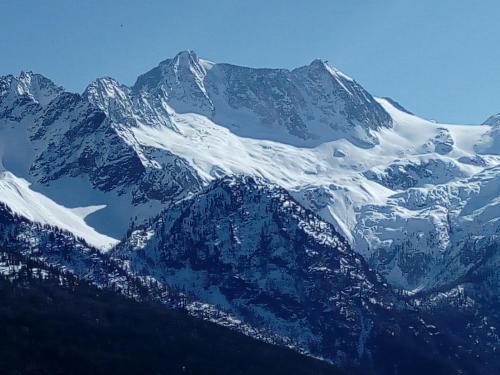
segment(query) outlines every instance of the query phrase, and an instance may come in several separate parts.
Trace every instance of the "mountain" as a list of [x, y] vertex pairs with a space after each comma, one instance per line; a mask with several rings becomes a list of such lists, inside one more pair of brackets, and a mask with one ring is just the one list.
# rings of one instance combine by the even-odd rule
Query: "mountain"
[[2, 98], [2, 104], [1, 109], [2, 113], [2, 117], [9, 117], [16, 120], [16, 106], [23, 106], [27, 105], [43, 107], [63, 92], [63, 88], [56, 85], [51, 81], [42, 75], [23, 71], [17, 78], [11, 75], [0, 77], [0, 95]]
[[82, 216], [99, 209], [101, 207], [89, 207], [83, 210], [75, 209], [69, 209], [56, 203], [42, 194], [31, 190], [28, 182], [24, 179], [16, 177], [12, 173], [0, 170], [0, 194], [2, 201], [7, 202], [10, 208], [24, 217], [32, 221], [57, 227], [64, 230], [71, 231], [74, 235], [84, 238], [94, 246], [106, 249], [116, 244], [118, 241], [108, 236], [103, 235], [97, 232], [85, 222]]
[[[1, 167], [20, 178], [24, 178], [32, 185], [30, 189], [42, 193], [62, 206], [76, 208], [88, 215], [98, 216], [92, 224], [100, 232], [119, 238], [127, 228], [131, 217], [155, 211], [155, 202], [164, 202], [170, 199], [179, 199], [199, 189], [199, 179], [192, 169], [180, 158], [167, 151], [163, 152], [138, 144], [130, 130], [130, 123], [117, 123], [87, 97], [62, 91], [41, 76], [23, 72], [19, 78], [8, 76], [0, 79], [5, 88], [0, 93], [0, 106], [4, 109], [0, 118], [2, 135], [0, 142]], [[105, 208], [121, 218], [111, 221], [96, 208], [92, 212], [92, 207]], [[80, 192], [75, 197], [75, 188]], [[91, 91], [90, 86], [86, 95]]]
[[[117, 291], [129, 297], [139, 298], [146, 296], [150, 298], [159, 296], [165, 293], [165, 288], [158, 286], [153, 287], [144, 281], [129, 273], [120, 265], [95, 248], [86, 243], [83, 239], [79, 238], [68, 232], [46, 224], [35, 223], [13, 212], [9, 207], [0, 203], [0, 249], [4, 252], [42, 264], [47, 268], [54, 269], [78, 279], [91, 283], [100, 288], [106, 288]], [[3, 270], [9, 275], [9, 268]], [[169, 300], [170, 296], [167, 294], [165, 301]], [[172, 291], [171, 298], [176, 298]]]
[[[149, 276], [189, 293], [196, 299], [215, 306], [261, 330], [267, 330], [290, 339], [293, 346], [342, 366], [360, 366], [369, 373], [382, 373], [383, 361], [388, 367], [397, 366], [406, 373], [431, 368], [441, 368], [442, 374], [467, 368], [474, 373], [480, 373], [478, 369], [469, 367], [468, 353], [478, 351], [466, 343], [472, 336], [480, 338], [483, 353], [494, 353], [497, 336], [483, 340], [486, 329], [472, 319], [468, 330], [459, 332], [454, 325], [470, 312], [463, 302], [449, 297], [457, 291], [447, 291], [448, 296], [442, 294], [405, 298], [391, 290], [376, 273], [369, 269], [365, 261], [351, 250], [349, 245], [335, 229], [310, 211], [304, 209], [284, 189], [245, 177], [227, 177], [212, 184], [203, 192], [170, 208], [144, 226], [134, 228], [123, 242], [113, 249], [111, 256], [122, 260], [131, 272]], [[386, 355], [397, 346], [403, 350], [411, 350], [414, 354], [397, 359]], [[497, 364], [485, 354], [485, 369]], [[423, 364], [419, 369], [411, 368], [417, 360]], [[484, 308], [484, 313], [490, 316], [489, 308]], [[492, 315], [492, 325], [499, 317]], [[470, 294], [461, 292], [462, 299]]]
[[[167, 201], [175, 201], [198, 191], [210, 180], [228, 173], [227, 168], [203, 161], [200, 166], [170, 147], [164, 147], [163, 138], [151, 133], [170, 131], [165, 136], [173, 140], [190, 136], [184, 125], [215, 120], [220, 130], [230, 129], [220, 141], [233, 142], [227, 136], [233, 134], [263, 141], [269, 139], [292, 145], [304, 146], [306, 150], [325, 141], [346, 138], [365, 148], [378, 142], [375, 130], [393, 126], [391, 118], [375, 99], [353, 80], [321, 61], [316, 60], [308, 66], [290, 71], [279, 69], [252, 69], [223, 64], [213, 64], [198, 58], [194, 52], [186, 51], [162, 63], [156, 68], [140, 77], [131, 89], [110, 78], [102, 78], [91, 83], [82, 95], [65, 92], [47, 79], [34, 73], [22, 73], [19, 78], [8, 76], [0, 78], [1, 133], [0, 150], [4, 167], [16, 176], [28, 180], [34, 190], [42, 193], [59, 204], [71, 208], [102, 206], [84, 218], [93, 228], [106, 235], [119, 238], [123, 235], [131, 219], [143, 219], [156, 214]], [[78, 200], [67, 191], [79, 189]], [[204, 134], [192, 134], [193, 142]], [[208, 152], [207, 157], [224, 157]], [[26, 150], [20, 159], [18, 149]], [[117, 218], [111, 222], [106, 219], [110, 216]]]
[[[335, 361], [363, 355], [365, 337], [374, 324], [375, 307], [391, 310], [395, 298], [367, 268], [360, 258], [350, 251], [347, 243], [333, 228], [300, 206], [285, 190], [256, 182], [251, 178], [226, 178], [213, 183], [206, 191], [167, 210], [149, 225], [134, 229], [125, 241], [112, 250], [112, 256], [125, 261], [133, 272], [154, 277], [164, 283], [188, 291], [204, 302], [216, 305], [259, 327], [266, 327], [284, 337], [292, 337], [295, 345], [315, 354]], [[341, 337], [358, 337], [346, 341]], [[330, 337], [338, 337], [333, 343]]]
[[500, 113], [489, 117], [483, 124], [486, 125], [493, 125], [491, 126], [499, 125], [500, 123]]
[[344, 373], [325, 362], [298, 354], [291, 350], [258, 341], [214, 324], [194, 319], [180, 311], [167, 310], [156, 304], [149, 302], [139, 304], [107, 290], [100, 289], [39, 263], [20, 258], [12, 253], [0, 253], [0, 265], [4, 268], [10, 267], [19, 269], [14, 280], [8, 280], [8, 276], [0, 275], [0, 293], [2, 297], [0, 316], [2, 320], [0, 350], [3, 374], [108, 374], [112, 373], [129, 374], [145, 373], [194, 374], [256, 374], [268, 373], [279, 374], [339, 374]]
[[178, 114], [193, 113], [204, 115], [216, 123], [228, 128], [237, 135], [245, 137], [271, 140], [298, 146], [314, 146], [326, 141], [342, 138], [347, 138], [356, 143], [367, 146], [377, 142], [371, 131], [392, 126], [391, 118], [367, 91], [349, 77], [320, 60], [314, 60], [310, 65], [289, 71], [284, 69], [255, 69], [225, 64], [216, 64], [200, 59], [192, 50], [179, 53], [175, 58], [161, 62], [159, 66], [139, 77], [133, 88], [134, 93], [147, 93], [155, 100], [159, 102], [163, 101]]
[[[130, 307], [148, 316], [151, 302], [183, 310], [196, 317], [215, 322], [267, 342], [288, 346], [302, 353], [319, 355], [350, 371], [372, 374], [394, 373], [396, 368], [410, 375], [432, 370], [445, 374], [458, 373], [489, 374], [498, 364], [493, 355], [499, 339], [492, 327], [498, 324], [498, 309], [472, 299], [469, 287], [410, 298], [394, 292], [354, 253], [334, 228], [303, 208], [283, 189], [260, 184], [247, 178], [227, 178], [216, 182], [199, 196], [193, 198], [151, 220], [149, 226], [131, 229], [127, 239], [113, 251], [103, 254], [71, 235], [56, 228], [33, 223], [14, 214], [5, 206], [0, 207], [0, 274], [16, 283], [25, 278], [57, 281], [43, 294], [51, 296], [58, 284], [70, 289], [63, 293], [68, 319], [79, 319], [71, 310], [72, 305], [101, 306], [108, 303], [103, 321], [119, 330], [127, 337], [130, 330], [113, 317], [111, 306], [123, 306], [121, 294], [140, 302], [144, 307]], [[206, 349], [186, 359], [184, 350], [165, 366], [176, 366], [181, 358], [196, 363], [212, 357]], [[150, 323], [140, 323], [147, 332], [157, 323], [171, 325], [159, 305]], [[76, 345], [67, 355], [79, 355], [85, 367], [96, 352]], [[66, 333], [53, 333], [54, 342], [48, 348], [42, 336], [42, 348], [66, 352], [68, 348], [59, 346]], [[52, 315], [45, 313], [29, 331], [37, 332], [44, 326], [54, 326]], [[82, 283], [100, 287], [99, 296], [89, 298], [87, 287], [78, 287]], [[26, 344], [22, 337], [10, 335], [14, 326], [8, 325], [7, 339]], [[30, 306], [27, 318], [32, 323], [39, 311]], [[137, 351], [139, 356], [154, 356], [155, 350]], [[282, 370], [264, 362], [264, 366], [274, 374]], [[206, 335], [204, 339], [217, 343], [221, 336]], [[43, 311], [52, 311], [57, 294]], [[99, 327], [92, 324], [88, 329], [98, 335]], [[107, 360], [109, 366], [123, 366], [120, 362]], [[3, 350], [19, 355], [17, 350], [7, 346]], [[125, 350], [114, 347], [120, 359]], [[44, 361], [35, 355], [34, 366]], [[127, 316], [128, 310], [121, 309], [119, 316]], [[199, 214], [210, 210], [213, 214], [206, 216]], [[193, 220], [201, 220], [198, 226], [192, 226]], [[90, 340], [86, 333], [79, 340]], [[215, 359], [221, 350], [216, 348]], [[148, 365], [156, 366], [156, 359]]]
[[[41, 75], [30, 72], [0, 77], [0, 199], [6, 219], [2, 243], [10, 249], [41, 260], [98, 286], [144, 295], [171, 306], [183, 305], [191, 314], [230, 326], [252, 336], [346, 365], [362, 366], [375, 373], [396, 373], [395, 365], [409, 370], [416, 357], [407, 357], [396, 349], [402, 348], [447, 371], [485, 374], [496, 365], [493, 354], [498, 346], [496, 310], [500, 293], [498, 225], [499, 129], [492, 120], [482, 125], [440, 124], [417, 117], [392, 99], [372, 97], [360, 84], [320, 59], [297, 69], [257, 69], [207, 61], [186, 50], [138, 77], [130, 88], [109, 77], [94, 80], [81, 95], [67, 92]], [[479, 356], [486, 370], [471, 366], [473, 356]], [[438, 364], [422, 353], [444, 359]], [[400, 355], [386, 358], [393, 350]]]
[[[76, 237], [71, 233], [52, 226], [33, 222], [14, 212], [7, 206], [0, 202], [0, 248], [3, 252], [40, 264], [44, 267], [65, 275], [138, 301], [152, 301], [163, 305], [167, 308], [182, 309], [195, 317], [209, 320], [263, 341], [286, 346], [290, 346], [289, 340], [269, 331], [261, 331], [243, 321], [237, 320], [231, 315], [217, 307], [201, 302], [191, 294], [181, 290], [175, 285], [167, 285], [150, 275], [145, 276], [130, 271], [126, 262], [101, 251], [87, 243], [84, 239]], [[19, 271], [19, 267], [0, 267], [0, 273], [15, 279]]]

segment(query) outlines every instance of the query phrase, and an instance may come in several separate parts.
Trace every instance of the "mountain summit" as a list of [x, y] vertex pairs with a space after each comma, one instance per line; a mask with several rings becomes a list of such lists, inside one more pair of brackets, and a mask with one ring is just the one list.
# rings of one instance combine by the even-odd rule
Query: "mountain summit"
[[[353, 80], [321, 60], [315, 60], [308, 66], [291, 71], [283, 69], [256, 69], [226, 64], [212, 63], [199, 58], [193, 51], [183, 51], [172, 59], [163, 61], [159, 66], [139, 77], [133, 87], [134, 92], [148, 93], [158, 102], [163, 102], [178, 113], [194, 113], [207, 116], [215, 122], [229, 128], [232, 132], [246, 137], [276, 140], [300, 146], [312, 146], [324, 141], [345, 138], [367, 147], [377, 142], [372, 130], [392, 126], [391, 118], [369, 93]], [[244, 119], [237, 115], [239, 111], [247, 114]]]
[[[477, 126], [440, 124], [417, 117], [392, 100], [374, 97], [359, 84], [321, 59], [295, 69], [258, 69], [204, 60], [191, 51], [184, 51], [140, 76], [131, 88], [107, 76], [91, 82], [81, 95], [67, 92], [41, 75], [30, 73], [0, 78], [0, 244], [7, 250], [137, 299], [139, 295], [234, 328], [252, 336], [345, 365], [365, 366], [367, 373], [392, 374], [395, 368], [411, 370], [414, 363], [439, 365], [440, 373], [486, 374], [476, 367], [497, 368], [500, 274], [499, 128], [493, 120]], [[0, 272], [15, 273], [15, 269], [0, 267]]]

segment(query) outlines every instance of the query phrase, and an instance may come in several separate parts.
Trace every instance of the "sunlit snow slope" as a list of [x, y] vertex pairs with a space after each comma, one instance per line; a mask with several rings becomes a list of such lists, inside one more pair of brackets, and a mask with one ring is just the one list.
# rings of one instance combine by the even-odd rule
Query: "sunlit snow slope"
[[[249, 174], [263, 177], [290, 190], [307, 206], [318, 212], [327, 220], [333, 223], [354, 243], [354, 247], [364, 255], [394, 283], [400, 287], [416, 288], [429, 282], [428, 274], [443, 271], [441, 259], [450, 249], [452, 226], [469, 233], [475, 230], [481, 230], [463, 219], [463, 211], [455, 211], [469, 200], [479, 199], [474, 192], [463, 193], [460, 188], [474, 190], [470, 182], [471, 176], [479, 176], [482, 171], [498, 164], [498, 158], [492, 155], [478, 155], [475, 150], [485, 143], [485, 135], [491, 129], [487, 126], [457, 125], [439, 124], [424, 120], [399, 110], [383, 99], [377, 99], [394, 121], [393, 127], [380, 130], [377, 135], [378, 143], [370, 148], [359, 147], [344, 139], [324, 143], [315, 147], [300, 147], [283, 143], [240, 137], [204, 116], [196, 114], [173, 114], [171, 118], [176, 130], [164, 127], [140, 126], [132, 130], [139, 142], [155, 148], [169, 150], [187, 160], [203, 179], [210, 180], [225, 174]], [[406, 262], [402, 251], [399, 255], [402, 259], [381, 260], [380, 251], [392, 251], [394, 255], [403, 246], [404, 253], [423, 254], [417, 265]], [[487, 205], [489, 201], [478, 201], [477, 206]], [[414, 203], [424, 195], [426, 202]], [[488, 175], [498, 173], [493, 168]]]
[[[207, 62], [191, 51], [184, 51], [140, 76], [133, 87], [122, 85], [110, 78], [97, 79], [80, 95], [66, 93], [43, 77], [31, 73], [0, 78], [0, 141], [5, 169], [32, 183], [32, 188], [64, 207], [102, 207], [85, 218], [86, 225], [117, 239], [124, 235], [130, 222], [137, 222], [152, 216], [165, 206], [195, 194], [211, 181], [225, 175], [240, 174], [257, 176], [288, 189], [297, 200], [336, 226], [366, 260], [394, 285], [411, 290], [434, 287], [461, 277], [480, 260], [462, 257], [472, 243], [497, 242], [499, 210], [497, 206], [500, 132], [493, 120], [481, 125], [459, 125], [439, 124], [414, 116], [391, 100], [374, 98], [354, 80], [319, 59], [298, 69], [257, 69]], [[77, 228], [67, 224], [67, 229], [77, 232]]]
[[4, 171], [0, 171], [0, 201], [8, 205], [15, 213], [35, 222], [45, 224], [69, 231], [79, 237], [84, 239], [91, 245], [104, 249], [109, 249], [119, 241], [101, 234], [84, 222], [85, 217], [93, 212], [102, 208], [103, 206], [74, 208], [70, 209], [58, 204], [41, 194], [31, 190], [27, 181], [16, 177], [12, 173]]

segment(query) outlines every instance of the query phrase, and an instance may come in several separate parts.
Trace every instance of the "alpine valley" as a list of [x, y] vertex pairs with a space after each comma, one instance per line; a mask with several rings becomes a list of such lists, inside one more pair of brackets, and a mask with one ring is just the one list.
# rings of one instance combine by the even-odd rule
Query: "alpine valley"
[[297, 69], [257, 69], [201, 60], [193, 51], [183, 51], [142, 75], [129, 87], [107, 77], [92, 81], [81, 95], [68, 92], [43, 76], [30, 72], [0, 77], [0, 273], [8, 280], [20, 279], [29, 268], [33, 278], [78, 282], [144, 303], [159, 303], [167, 314], [173, 309], [229, 328], [264, 343], [287, 347], [332, 365], [330, 373], [357, 371], [361, 374], [498, 374], [500, 359], [500, 115], [493, 116], [481, 125], [441, 124], [418, 117], [390, 98], [373, 97], [359, 83], [320, 59]]

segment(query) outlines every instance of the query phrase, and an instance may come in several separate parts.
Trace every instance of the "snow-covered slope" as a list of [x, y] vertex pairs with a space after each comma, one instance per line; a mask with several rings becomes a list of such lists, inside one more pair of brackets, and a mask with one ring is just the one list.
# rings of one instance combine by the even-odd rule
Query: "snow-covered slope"
[[[449, 125], [432, 123], [400, 111], [385, 100], [379, 99], [381, 104], [393, 118], [394, 126], [378, 131], [378, 144], [370, 148], [359, 147], [344, 139], [324, 143], [316, 147], [301, 147], [271, 141], [240, 137], [205, 117], [194, 113], [171, 115], [177, 131], [163, 127], [136, 127], [133, 132], [140, 143], [171, 151], [187, 160], [204, 180], [209, 180], [225, 174], [249, 174], [262, 177], [289, 189], [306, 206], [321, 214], [323, 218], [334, 224], [353, 244], [355, 249], [363, 254], [396, 286], [412, 289], [419, 287], [436, 269], [447, 264], [442, 258], [447, 251], [449, 243], [443, 240], [449, 236], [448, 211], [456, 206], [443, 207], [438, 200], [429, 202], [430, 209], [406, 208], [399, 198], [403, 191], [407, 194], [437, 190], [458, 184], [467, 184], [467, 179], [473, 176], [480, 178], [483, 169], [497, 165], [497, 156], [476, 153], [476, 149], [484, 142], [484, 137], [491, 129], [487, 126]], [[396, 254], [402, 243], [408, 243], [409, 250], [415, 258], [423, 250], [432, 260], [423, 265]], [[381, 262], [379, 254], [391, 251], [394, 262], [388, 267], [378, 267]], [[461, 205], [466, 204], [468, 197], [462, 195]], [[427, 237], [435, 239], [431, 245]]]
[[109, 249], [119, 241], [101, 234], [97, 232], [84, 221], [86, 216], [104, 207], [100, 206], [79, 207], [71, 209], [65, 207], [58, 204], [46, 197], [42, 194], [31, 190], [27, 181], [16, 177], [11, 172], [0, 171], [0, 201], [10, 207], [15, 213], [24, 217], [31, 221], [56, 227], [72, 232], [76, 236], [84, 239], [91, 245], [104, 249]]
[[30, 267], [34, 278], [45, 278], [55, 274], [60, 282], [74, 277], [139, 301], [156, 301], [171, 307], [180, 308], [197, 317], [210, 320], [268, 342], [289, 346], [304, 353], [321, 355], [341, 366], [353, 367], [369, 374], [392, 374], [395, 367], [410, 374], [421, 368], [439, 368], [441, 374], [488, 374], [499, 365], [495, 355], [498, 336], [494, 329], [498, 322], [495, 305], [484, 309], [481, 301], [471, 298], [468, 288], [460, 287], [444, 292], [408, 299], [391, 291], [367, 266], [361, 257], [350, 251], [349, 246], [332, 227], [310, 211], [304, 209], [283, 189], [247, 178], [226, 178], [215, 182], [202, 193], [180, 203], [143, 226], [135, 228], [115, 251], [104, 254], [60, 229], [34, 223], [14, 213], [0, 202], [0, 274], [11, 279], [22, 277]]
[[2, 89], [0, 93], [0, 148], [0, 162], [4, 169], [30, 182], [30, 189], [43, 194], [60, 205], [66, 207], [99, 206], [103, 208], [87, 215], [85, 221], [99, 232], [118, 239], [123, 236], [131, 221], [153, 215], [159, 211], [161, 204], [173, 199], [179, 199], [199, 189], [200, 183], [190, 167], [181, 159], [169, 152], [160, 152], [137, 143], [129, 129], [131, 121], [119, 121], [101, 110], [99, 106], [88, 99], [90, 87], [83, 96], [62, 91], [48, 80], [30, 73], [31, 80], [26, 78], [26, 72], [18, 78], [10, 76], [0, 78]]
[[[493, 239], [497, 229], [497, 222], [489, 200], [497, 196], [495, 178], [499, 161], [497, 127], [492, 125], [453, 125], [430, 122], [413, 115], [391, 99], [375, 99], [355, 81], [319, 59], [298, 69], [256, 69], [206, 61], [191, 51], [184, 51], [139, 77], [133, 87], [127, 87], [110, 78], [99, 79], [90, 84], [81, 96], [64, 92], [45, 78], [31, 73], [0, 78], [0, 154], [6, 169], [31, 183], [30, 187], [65, 207], [100, 206], [104, 208], [86, 216], [85, 222], [99, 232], [118, 238], [123, 236], [129, 224], [155, 215], [165, 206], [191, 196], [215, 179], [227, 175], [251, 175], [286, 188], [302, 204], [336, 227], [364, 257], [394, 285], [411, 290], [434, 287], [451, 278], [459, 279], [470, 268], [466, 261], [448, 278], [438, 278], [470, 235]], [[487, 221], [480, 228], [470, 224], [480, 219]], [[486, 189], [493, 191], [490, 195], [481, 193]]]
[[486, 125], [490, 125], [494, 126], [496, 125], [500, 125], [500, 113], [494, 115], [489, 117], [483, 124]]
[[[384, 373], [377, 362], [385, 355], [387, 363], [397, 363], [398, 359], [385, 347], [388, 336], [398, 345], [416, 345], [412, 355], [424, 351], [440, 358], [447, 357], [447, 351], [454, 354], [454, 366], [461, 367], [463, 352], [471, 352], [470, 344], [457, 344], [462, 336], [471, 344], [471, 337], [479, 337], [477, 342], [488, 354], [493, 350], [496, 336], [486, 338], [480, 330], [481, 324], [471, 319], [467, 330], [453, 328], [451, 337], [448, 330], [455, 318], [438, 309], [426, 316], [427, 308], [434, 309], [437, 304], [433, 300], [439, 298], [445, 311], [453, 302], [455, 311], [462, 311], [466, 305], [458, 298], [449, 298], [459, 295], [469, 303], [464, 292], [449, 292], [445, 295], [422, 297], [415, 301], [405, 299], [395, 293], [371, 270], [360, 256], [351, 251], [349, 245], [334, 229], [311, 211], [305, 209], [285, 190], [262, 181], [247, 177], [226, 177], [213, 182], [203, 192], [168, 209], [145, 225], [133, 228], [126, 239], [111, 252], [111, 256], [122, 260], [130, 270], [144, 276], [151, 276], [168, 285], [173, 285], [207, 304], [214, 305], [259, 329], [266, 328], [282, 337], [286, 337], [297, 347], [341, 365], [368, 363], [373, 368], [366, 373]], [[438, 349], [434, 335], [447, 339], [447, 344]], [[425, 306], [423, 315], [415, 315], [421, 309], [416, 305]], [[448, 320], [437, 323], [442, 313]]]
[[256, 69], [224, 64], [216, 64], [200, 59], [193, 51], [185, 51], [180, 53], [173, 59], [166, 60], [149, 72], [139, 77], [133, 88], [134, 95], [143, 95], [147, 92], [150, 102], [155, 101], [167, 106], [176, 113], [182, 114], [193, 113], [207, 117], [214, 122], [227, 128], [236, 135], [250, 138], [276, 141], [297, 146], [311, 147], [333, 139], [345, 138], [363, 147], [367, 147], [378, 142], [373, 130], [391, 127], [392, 123], [390, 117], [368, 92], [352, 79], [321, 60], [315, 60], [309, 65], [291, 71], [283, 69]]
[[[362, 356], [366, 339], [364, 330], [376, 323], [372, 319], [379, 309], [387, 313], [394, 308], [395, 296], [366, 266], [359, 256], [350, 251], [347, 242], [335, 232], [334, 228], [303, 208], [283, 189], [247, 178], [224, 178], [213, 183], [202, 193], [168, 209], [148, 225], [134, 229], [125, 241], [112, 251], [111, 255], [127, 262], [131, 270], [145, 276], [150, 275], [164, 283], [175, 286], [202, 301], [217, 306], [260, 328], [270, 327], [281, 336], [291, 338], [296, 345], [310, 351], [317, 348], [314, 354], [338, 361]], [[349, 335], [356, 336], [362, 341], [341, 339]], [[331, 337], [339, 338], [333, 344]]]
[[[91, 279], [96, 275], [107, 284], [115, 285], [136, 275], [148, 285], [174, 285], [189, 293], [191, 313], [245, 330], [255, 336], [288, 344], [336, 361], [369, 358], [397, 331], [415, 347], [432, 348], [444, 333], [425, 321], [456, 312], [458, 325], [462, 325], [463, 309], [470, 316], [455, 350], [445, 355], [479, 355], [470, 345], [486, 350], [497, 350], [498, 337], [486, 317], [500, 304], [499, 242], [500, 128], [493, 120], [481, 125], [458, 125], [433, 123], [410, 113], [392, 99], [375, 98], [352, 79], [319, 59], [298, 69], [257, 69], [209, 62], [186, 50], [139, 77], [132, 88], [107, 77], [95, 80], [81, 95], [68, 93], [44, 77], [31, 73], [0, 77], [0, 211], [1, 243]], [[103, 250], [123, 238], [113, 250], [104, 255], [60, 229], [66, 230]], [[453, 325], [443, 322], [447, 338], [455, 342]], [[434, 314], [435, 306], [444, 306], [445, 315]], [[395, 293], [389, 286], [405, 289]], [[106, 275], [108, 261], [114, 265]], [[380, 346], [369, 340], [383, 340]]]

